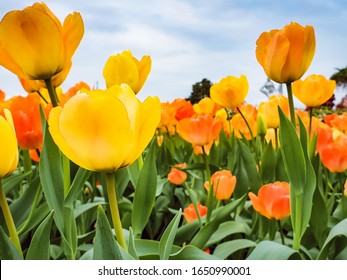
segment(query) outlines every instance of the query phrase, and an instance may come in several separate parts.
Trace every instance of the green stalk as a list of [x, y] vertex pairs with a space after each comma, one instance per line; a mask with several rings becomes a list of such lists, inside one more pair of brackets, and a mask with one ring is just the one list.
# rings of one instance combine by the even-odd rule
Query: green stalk
[[28, 181], [28, 183], [30, 182], [32, 175], [31, 173], [32, 169], [32, 164], [29, 151], [28, 149], [23, 149], [23, 163], [24, 171], [25, 173], [29, 173], [27, 177]]
[[295, 207], [295, 223], [293, 241], [293, 249], [297, 251], [299, 251], [302, 234], [301, 233], [302, 230], [301, 225], [301, 215], [303, 207], [303, 201], [302, 196], [298, 196], [296, 200]]
[[241, 116], [245, 122], [250, 133], [252, 140], [253, 143], [254, 136], [250, 126], [249, 123], [246, 118], [238, 106], [237, 109]]
[[63, 181], [64, 193], [64, 197], [66, 197], [67, 196], [71, 185], [70, 178], [70, 160], [63, 154], [62, 153], [62, 157], [63, 173]]
[[122, 247], [127, 251], [127, 245], [124, 237], [120, 216], [116, 193], [116, 189], [114, 175], [113, 173], [106, 173], [106, 184], [110, 210], [114, 228], [115, 230], [117, 240]]
[[52, 81], [49, 77], [49, 79], [44, 80], [47, 89], [51, 100], [52, 106], [55, 107], [59, 106], [59, 100], [54, 87], [53, 86]]
[[206, 172], [206, 176], [205, 181], [207, 181], [209, 185], [208, 193], [207, 198], [207, 211], [206, 222], [207, 224], [210, 220], [213, 209], [213, 188], [210, 184], [211, 172], [209, 166], [206, 152], [204, 146], [202, 146], [202, 148], [203, 154], [202, 154]]
[[292, 90], [292, 86], [291, 82], [288, 82], [287, 84], [286, 82], [287, 92], [289, 102], [290, 116], [292, 124], [296, 127], [296, 120], [295, 115], [294, 104]]
[[9, 208], [4, 191], [0, 179], [0, 206], [2, 210], [3, 214], [10, 236], [10, 238], [21, 255], [23, 255], [21, 246], [20, 242], [15, 225]]
[[282, 227], [281, 222], [280, 220], [277, 220], [278, 228], [280, 233], [281, 239], [282, 244], [285, 245], [285, 241]]

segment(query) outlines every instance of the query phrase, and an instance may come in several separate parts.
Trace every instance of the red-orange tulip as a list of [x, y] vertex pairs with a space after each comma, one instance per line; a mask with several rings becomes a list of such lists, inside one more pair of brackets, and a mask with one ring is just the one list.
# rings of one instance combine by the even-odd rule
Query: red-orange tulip
[[[185, 163], [181, 163], [183, 164], [177, 164], [173, 167], [171, 169], [168, 175], [168, 179], [172, 184], [179, 185], [183, 184], [186, 181], [187, 177], [187, 173], [182, 170], [178, 169], [179, 168], [185, 168], [186, 168], [187, 164]], [[175, 168], [175, 167], [179, 167], [177, 168]]]
[[14, 124], [19, 146], [24, 149], [37, 149], [41, 148], [43, 140], [42, 133], [41, 119], [40, 114], [40, 98], [37, 94], [33, 93], [25, 97], [20, 96], [16, 96], [11, 99], [10, 109], [13, 117]]
[[[198, 213], [197, 213], [193, 204], [194, 203], [190, 203], [184, 210], [184, 216], [186, 220], [188, 223], [198, 219]], [[200, 218], [201, 217], [206, 216], [207, 212], [207, 207], [202, 205], [199, 203], [198, 202], [197, 206]]]
[[249, 193], [249, 197], [252, 203], [254, 209], [259, 213], [269, 219], [273, 219], [280, 220], [285, 218], [290, 215], [290, 193], [289, 184], [286, 182], [280, 182], [278, 181], [273, 183], [267, 184], [261, 187], [258, 192], [258, 196], [251, 192]]

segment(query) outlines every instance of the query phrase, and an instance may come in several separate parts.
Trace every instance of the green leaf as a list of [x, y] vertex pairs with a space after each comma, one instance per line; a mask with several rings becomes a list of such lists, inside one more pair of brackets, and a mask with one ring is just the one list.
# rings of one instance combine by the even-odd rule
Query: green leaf
[[179, 222], [181, 218], [182, 211], [180, 208], [179, 210], [166, 228], [160, 240], [159, 245], [159, 255], [161, 260], [168, 260], [168, 259], [170, 255], [174, 240], [177, 230]]
[[[346, 218], [333, 227], [324, 243], [324, 244], [317, 258], [319, 260], [323, 260], [327, 259], [329, 251], [334, 243], [334, 241], [341, 237], [346, 239], [347, 237], [347, 218]], [[343, 248], [338, 248], [341, 249]]]
[[24, 190], [20, 197], [11, 203], [10, 207], [13, 219], [17, 227], [23, 223], [25, 221], [29, 214], [36, 196], [41, 194], [40, 193], [42, 192], [41, 188], [39, 188], [40, 179], [37, 177], [32, 180], [32, 181], [29, 187]]
[[25, 179], [31, 172], [31, 171], [28, 172], [19, 174], [14, 172], [9, 176], [3, 179], [2, 180], [2, 184], [5, 195], [9, 192]]
[[266, 144], [265, 148], [262, 154], [261, 161], [261, 177], [264, 184], [269, 183], [276, 181], [276, 176], [275, 172], [276, 168], [276, 155], [275, 151], [271, 142]]
[[136, 260], [140, 259], [138, 257], [138, 255], [136, 249], [134, 237], [133, 231], [131, 227], [129, 229], [129, 238], [128, 251], [131, 256]]
[[299, 118], [299, 124], [301, 140], [299, 140], [297, 133], [293, 125], [279, 108], [280, 120], [280, 130], [281, 150], [286, 170], [289, 178], [290, 188], [290, 194], [291, 216], [292, 224], [294, 231], [294, 241], [293, 248], [298, 250], [300, 245], [300, 241], [308, 226], [311, 215], [313, 201], [313, 197], [316, 186], [316, 176], [308, 153], [307, 142], [307, 135], [306, 130], [301, 120]]
[[248, 193], [250, 189], [252, 192], [257, 193], [259, 188], [262, 184], [259, 174], [256, 167], [256, 163], [252, 153], [245, 143], [237, 139], [238, 152], [237, 155], [238, 159], [233, 174], [237, 177], [237, 181], [234, 193], [234, 197], [237, 198], [242, 196]]
[[151, 213], [154, 206], [156, 194], [157, 184], [157, 172], [155, 160], [156, 156], [156, 146], [154, 140], [149, 149], [148, 154], [146, 157], [138, 179], [136, 188], [135, 190], [133, 206], [132, 219], [132, 227], [134, 231], [135, 236], [141, 235], [142, 231], [146, 225], [149, 219]]
[[192, 240], [190, 244], [202, 249], [206, 248], [207, 243], [211, 237], [217, 230], [220, 225], [221, 224], [226, 221], [231, 219], [231, 213], [245, 200], [246, 196], [241, 197], [229, 203], [225, 206], [222, 206], [218, 208], [212, 213], [212, 217], [211, 221], [203, 226], [197, 233]]
[[52, 210], [46, 218], [44, 219], [35, 232], [33, 236], [26, 256], [26, 260], [49, 260], [50, 237], [50, 233], [53, 219], [53, 215], [54, 211]]
[[297, 259], [297, 260], [301, 259], [301, 257], [299, 253], [291, 248], [275, 242], [266, 240], [259, 243], [252, 252], [247, 258], [247, 260], [280, 260]]
[[62, 165], [61, 160], [61, 155], [60, 151], [53, 141], [46, 124], [44, 132], [44, 143], [42, 151], [40, 155], [39, 172], [43, 190], [47, 203], [51, 210], [53, 209], [55, 213], [54, 215], [54, 219], [59, 230], [63, 235], [64, 229], [64, 208], [63, 210], [64, 202], [63, 175]]
[[21, 260], [23, 259], [18, 250], [10, 239], [6, 234], [2, 227], [0, 225], [0, 248], [1, 246], [0, 255], [0, 260]]
[[239, 250], [254, 247], [258, 244], [251, 240], [245, 239], [236, 239], [234, 240], [229, 241], [219, 244], [215, 249], [213, 255], [218, 257], [222, 259], [225, 259], [231, 255]]
[[281, 150], [285, 166], [291, 185], [291, 191], [296, 195], [301, 195], [303, 192], [303, 187], [306, 181], [306, 163], [304, 153], [299, 139], [296, 131], [293, 125], [289, 120], [279, 108], [280, 122], [280, 138]]
[[116, 244], [116, 242], [109, 223], [105, 213], [102, 207], [103, 206], [99, 206], [97, 210], [97, 224], [93, 257], [94, 260], [122, 260], [122, 255], [119, 248]]
[[228, 221], [223, 223], [219, 225], [219, 227], [213, 234], [206, 245], [206, 247], [209, 247], [215, 244], [216, 244], [223, 239], [233, 234], [239, 233], [243, 234], [247, 234], [251, 232], [249, 228], [247, 228], [246, 224], [239, 221]]
[[221, 260], [219, 257], [206, 253], [200, 249], [190, 245], [187, 245], [176, 253], [175, 253], [170, 256], [170, 260]]
[[96, 207], [100, 205], [107, 205], [107, 202], [101, 201], [98, 201], [94, 202], [87, 202], [87, 203], [76, 206], [74, 210], [74, 217], [76, 218], [78, 217], [87, 211]]
[[75, 202], [79, 193], [83, 190], [83, 186], [90, 176], [91, 176], [92, 172], [88, 170], [86, 170], [80, 167], [78, 170], [72, 183], [68, 193], [65, 199], [65, 206], [70, 206], [72, 207], [74, 202]]

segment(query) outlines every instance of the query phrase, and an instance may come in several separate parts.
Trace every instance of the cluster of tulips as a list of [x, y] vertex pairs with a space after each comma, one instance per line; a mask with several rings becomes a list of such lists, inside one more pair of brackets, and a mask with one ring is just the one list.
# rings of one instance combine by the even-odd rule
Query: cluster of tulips
[[[0, 231], [0, 259], [347, 259], [347, 149], [347, 113], [333, 113], [320, 118], [313, 116], [312, 110], [330, 99], [336, 87], [335, 82], [317, 74], [301, 80], [313, 59], [316, 41], [313, 27], [290, 23], [281, 29], [262, 33], [256, 42], [256, 58], [270, 80], [287, 85], [287, 94], [274, 95], [257, 106], [245, 102], [249, 88], [246, 75], [224, 77], [210, 88], [210, 95], [194, 105], [184, 98], [162, 103], [158, 97], [148, 97], [142, 102], [137, 97], [151, 70], [151, 56], [144, 56], [139, 60], [129, 51], [110, 56], [103, 69], [105, 89], [92, 88], [83, 81], [66, 91], [61, 87], [72, 66], [72, 57], [83, 37], [84, 31], [83, 19], [77, 11], [68, 15], [62, 24], [45, 3], [37, 3], [23, 9], [8, 12], [0, 21], [0, 64], [17, 76], [27, 94], [7, 99], [5, 93], [0, 90]], [[293, 95], [306, 105], [309, 110], [294, 110]]]

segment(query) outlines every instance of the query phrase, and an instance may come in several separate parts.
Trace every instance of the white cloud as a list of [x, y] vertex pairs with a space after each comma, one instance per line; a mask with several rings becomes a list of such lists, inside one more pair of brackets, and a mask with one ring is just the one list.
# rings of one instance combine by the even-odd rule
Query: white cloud
[[[317, 48], [314, 60], [307, 74], [318, 73], [329, 76], [334, 72], [336, 67], [345, 67], [347, 63], [345, 48], [347, 41], [344, 30], [347, 20], [347, 14], [341, 7], [340, 1], [238, 1], [223, 0], [211, 1], [176, 0], [122, 1], [101, 0], [95, 1], [59, 1], [47, 0], [46, 3], [62, 21], [69, 12], [80, 11], [85, 23], [85, 35], [73, 58], [74, 63], [69, 76], [63, 85], [64, 90], [82, 80], [92, 85], [98, 84], [100, 88], [104, 87], [102, 71], [105, 62], [110, 55], [130, 49], [137, 58], [147, 54], [152, 57], [153, 65], [149, 78], [140, 94], [143, 99], [148, 95], [158, 95], [161, 99], [170, 101], [177, 97], [186, 97], [190, 94], [192, 85], [206, 78], [215, 82], [228, 75], [238, 76], [242, 74], [246, 75], [251, 85], [246, 101], [257, 104], [266, 98], [258, 90], [265, 83], [266, 77], [255, 57], [255, 43], [261, 32], [282, 27], [291, 21], [297, 21], [302, 24], [310, 24], [315, 27], [317, 39]], [[13, 74], [0, 68], [0, 87], [9, 95], [19, 94], [23, 91]], [[6, 1], [2, 6], [3, 13], [12, 9], [21, 9], [34, 3], [26, 0], [19, 1]]]

